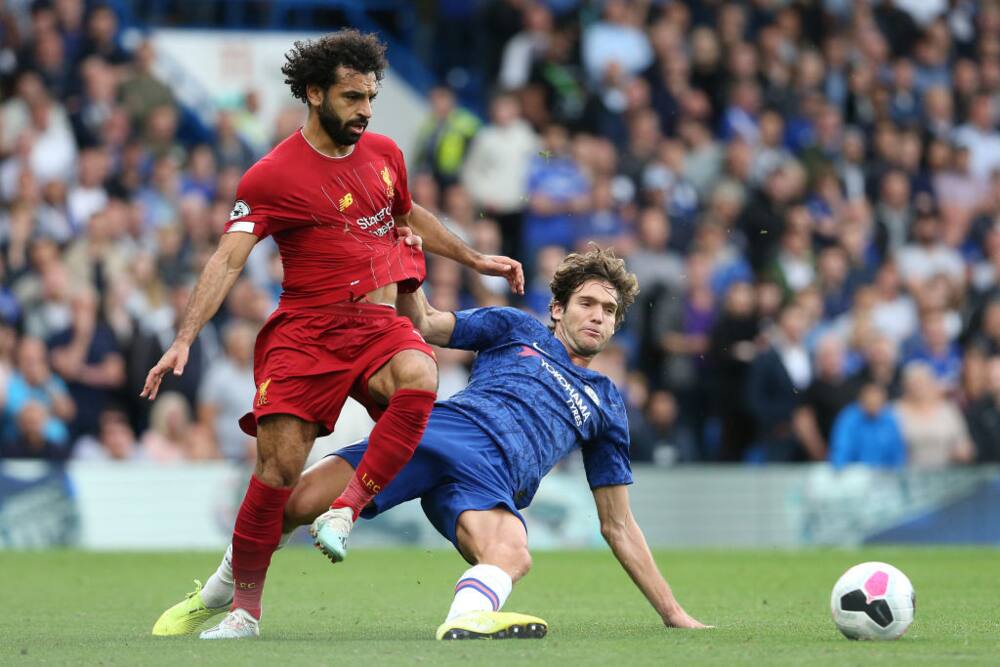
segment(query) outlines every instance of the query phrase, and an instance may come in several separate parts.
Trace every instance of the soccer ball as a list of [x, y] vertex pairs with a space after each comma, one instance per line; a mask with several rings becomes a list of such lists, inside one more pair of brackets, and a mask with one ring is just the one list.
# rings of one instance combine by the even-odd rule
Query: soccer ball
[[834, 622], [843, 634], [849, 639], [878, 640], [896, 639], [903, 635], [913, 621], [915, 608], [915, 593], [910, 581], [901, 571], [891, 565], [880, 562], [866, 562], [848, 569], [835, 584], [831, 597], [831, 609]]

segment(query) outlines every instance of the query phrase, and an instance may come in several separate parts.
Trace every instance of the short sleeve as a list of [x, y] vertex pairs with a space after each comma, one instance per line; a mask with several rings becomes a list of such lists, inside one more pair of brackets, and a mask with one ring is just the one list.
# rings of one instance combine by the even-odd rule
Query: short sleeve
[[627, 418], [624, 403], [616, 391], [604, 414], [606, 422], [603, 432], [598, 438], [583, 444], [582, 449], [583, 459], [586, 476], [591, 489], [607, 486], [626, 485], [633, 483], [629, 454], [629, 434]]
[[274, 179], [268, 177], [268, 171], [260, 167], [260, 162], [244, 174], [237, 188], [236, 200], [228, 221], [224, 229], [224, 233], [237, 232], [249, 232], [262, 239], [277, 231], [280, 218], [277, 202]]
[[412, 201], [410, 192], [408, 188], [408, 179], [405, 161], [401, 151], [398, 146], [394, 146], [394, 165], [396, 173], [395, 194], [392, 211], [393, 216], [404, 216], [410, 213], [412, 206]]
[[507, 340], [513, 331], [527, 321], [533, 321], [530, 316], [517, 309], [506, 307], [484, 307], [455, 312], [456, 322], [448, 347], [460, 349], [479, 351], [493, 347]]

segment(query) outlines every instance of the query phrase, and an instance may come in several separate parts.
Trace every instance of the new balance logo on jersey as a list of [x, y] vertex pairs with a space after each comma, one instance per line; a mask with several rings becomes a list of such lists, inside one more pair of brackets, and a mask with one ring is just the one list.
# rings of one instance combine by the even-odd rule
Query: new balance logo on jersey
[[338, 204], [338, 210], [342, 212], [353, 204], [353, 197], [352, 193], [348, 193], [339, 199]]

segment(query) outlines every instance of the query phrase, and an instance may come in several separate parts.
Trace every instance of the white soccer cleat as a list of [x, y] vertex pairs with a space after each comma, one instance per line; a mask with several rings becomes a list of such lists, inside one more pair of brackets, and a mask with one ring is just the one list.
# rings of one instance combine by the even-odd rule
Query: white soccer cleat
[[346, 507], [329, 510], [315, 519], [309, 530], [314, 540], [315, 546], [334, 563], [342, 562], [347, 556], [347, 539], [353, 526], [353, 512], [351, 508]]
[[228, 613], [218, 625], [204, 631], [200, 635], [200, 639], [241, 639], [258, 637], [260, 633], [258, 620], [245, 610], [238, 608]]

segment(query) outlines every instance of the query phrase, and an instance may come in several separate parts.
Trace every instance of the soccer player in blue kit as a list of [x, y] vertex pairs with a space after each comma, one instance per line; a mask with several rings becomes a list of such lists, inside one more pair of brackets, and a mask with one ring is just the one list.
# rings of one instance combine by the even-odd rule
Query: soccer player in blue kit
[[[659, 570], [630, 509], [627, 487], [632, 481], [629, 460], [629, 438], [624, 401], [610, 379], [587, 366], [606, 345], [639, 291], [635, 277], [612, 252], [595, 248], [584, 254], [571, 254], [561, 263], [552, 281], [551, 324], [548, 328], [527, 314], [513, 308], [480, 308], [452, 313], [432, 309], [421, 291], [397, 297], [398, 312], [411, 318], [428, 343], [478, 352], [468, 387], [434, 407], [424, 435], [411, 461], [361, 514], [367, 519], [417, 497], [427, 517], [472, 566], [458, 580], [449, 614], [437, 632], [437, 639], [542, 637], [548, 625], [539, 618], [500, 611], [516, 582], [528, 572], [531, 564], [524, 521], [518, 511], [529, 505], [543, 476], [576, 447], [581, 447], [586, 475], [595, 499], [601, 532], [625, 570], [668, 627], [704, 628], [680, 606]], [[285, 534], [321, 515], [348, 483], [368, 444], [364, 439], [323, 459], [304, 472], [285, 509]], [[213, 615], [225, 611], [233, 595], [229, 552], [207, 584], [161, 615], [153, 634], [188, 634]]]

